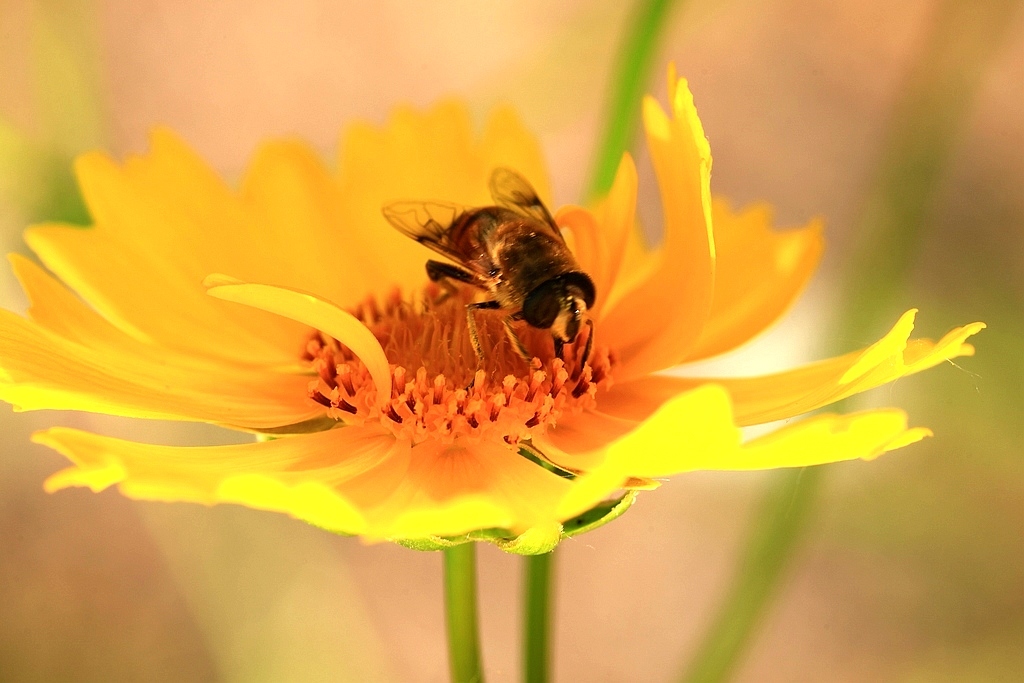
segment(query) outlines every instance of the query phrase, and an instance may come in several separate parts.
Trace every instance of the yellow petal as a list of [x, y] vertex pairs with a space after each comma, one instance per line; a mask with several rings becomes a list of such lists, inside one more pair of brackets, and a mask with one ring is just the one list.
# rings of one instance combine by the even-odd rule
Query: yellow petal
[[429, 441], [414, 448], [387, 435], [378, 425], [370, 424], [243, 445], [183, 448], [139, 444], [60, 427], [36, 434], [34, 440], [56, 449], [73, 461], [74, 466], [52, 475], [45, 485], [49, 492], [70, 486], [87, 486], [96, 491], [116, 484], [126, 496], [138, 499], [205, 503], [237, 503], [253, 508], [283, 512], [331, 530], [377, 540], [457, 535], [478, 529], [497, 527], [521, 532], [538, 525], [552, 525], [555, 507], [572, 485], [514, 453], [504, 444], [447, 445]]
[[522, 457], [502, 443], [443, 444], [433, 440], [414, 447], [409, 468], [399, 486], [386, 502], [372, 513], [372, 525], [368, 535], [384, 538], [416, 538], [430, 535], [451, 536], [488, 528], [502, 528], [521, 533], [532, 527], [555, 522], [555, 508], [572, 487], [571, 483]]
[[[648, 244], [639, 226], [634, 225], [627, 232], [625, 244], [621, 250], [621, 263], [612, 283], [606, 299], [598, 302], [598, 317], [600, 322], [607, 318], [608, 312], [615, 309], [619, 302], [628, 294], [643, 286], [653, 275], [661, 265], [663, 257], [662, 252], [663, 246], [653, 249]], [[601, 322], [601, 329], [606, 328], [605, 324]]]
[[[635, 165], [629, 154], [624, 154], [608, 196], [599, 202], [593, 213], [582, 208], [573, 206], [560, 207], [555, 215], [555, 221], [561, 227], [569, 229], [574, 245], [574, 253], [581, 267], [593, 280], [597, 294], [596, 302], [590, 313], [598, 321], [612, 300], [614, 284], [625, 284], [619, 277], [631, 235], [637, 232], [634, 224], [638, 181]], [[627, 289], [618, 293], [620, 298]]]
[[524, 124], [513, 106], [504, 105], [495, 108], [488, 118], [480, 147], [484, 165], [489, 176], [491, 169], [502, 166], [517, 170], [532, 183], [540, 198], [551, 208], [551, 189], [543, 152], [538, 139]]
[[588, 410], [578, 414], [563, 416], [555, 427], [548, 428], [543, 434], [536, 434], [532, 439], [533, 445], [555, 464], [571, 472], [582, 472], [597, 468], [604, 460], [603, 448], [637, 427], [640, 423], [635, 420], [615, 417], [599, 411]]
[[[199, 282], [209, 272], [231, 272], [243, 278], [318, 293], [345, 306], [367, 296], [372, 281], [363, 278], [365, 261], [348, 246], [345, 233], [355, 229], [340, 222], [340, 195], [336, 179], [307, 144], [296, 141], [264, 142], [245, 172], [241, 192], [234, 192], [174, 132], [159, 128], [151, 135], [151, 150], [146, 155], [128, 159], [123, 170], [131, 192], [159, 205], [165, 219], [148, 223], [144, 229], [147, 243], [166, 246], [168, 254], [187, 255], [176, 264]], [[105, 229], [138, 231], [138, 227], [126, 222], [104, 223]]]
[[[403, 446], [379, 429], [345, 428], [242, 445], [182, 448], [134, 443], [65, 428], [56, 428], [34, 435], [33, 440], [55, 449], [73, 461], [74, 466], [51, 475], [45, 486], [49, 492], [72, 486], [86, 486], [96, 491], [116, 484], [124, 495], [135, 499], [194, 502], [206, 504], [235, 503], [250, 507], [286, 513], [332, 531], [355, 534], [366, 530], [364, 503], [387, 497], [394, 490], [396, 477], [394, 465], [407, 466], [408, 445]], [[360, 501], [345, 495], [345, 484], [359, 478], [364, 482]], [[365, 485], [371, 473], [376, 475], [376, 490]]]
[[728, 452], [740, 443], [740, 431], [733, 421], [729, 396], [721, 387], [708, 384], [677, 396], [667, 402], [643, 422], [636, 423], [636, 427], [601, 448], [607, 458], [625, 457], [628, 451], [632, 460], [630, 476], [645, 478], [667, 476], [661, 470], [664, 458], [685, 453], [687, 457], [701, 459]]
[[405, 107], [397, 110], [382, 129], [361, 124], [351, 127], [345, 134], [340, 161], [342, 205], [339, 220], [346, 225], [359, 226], [359, 232], [351, 237], [351, 247], [372, 270], [375, 282], [400, 286], [407, 291], [421, 287], [426, 281], [424, 266], [426, 259], [437, 257], [431, 251], [395, 230], [382, 216], [381, 207], [393, 202], [438, 200], [469, 206], [484, 206], [494, 204], [487, 190], [491, 171], [499, 165], [514, 168], [530, 181], [542, 199], [549, 203], [549, 188], [538, 144], [510, 109], [499, 109], [493, 113], [481, 140], [475, 135], [467, 109], [461, 103], [445, 102], [423, 113]]
[[638, 179], [635, 163], [628, 153], [623, 155], [611, 188], [607, 196], [597, 204], [595, 214], [607, 259], [602, 268], [602, 282], [595, 308], [595, 317], [600, 320], [624, 296], [649, 278], [655, 265], [650, 252], [636, 223], [636, 208], [638, 188]]
[[[211, 296], [227, 301], [243, 304], [297, 321], [326, 333], [346, 346], [366, 365], [377, 389], [379, 402], [391, 398], [391, 376], [388, 361], [378, 340], [357, 318], [336, 306], [308, 294], [262, 284], [242, 283], [211, 286], [208, 292]], [[223, 276], [212, 276], [207, 283], [222, 281]]]
[[648, 142], [660, 187], [665, 221], [664, 239], [656, 269], [644, 283], [622, 297], [604, 317], [601, 334], [610, 345], [620, 351], [622, 362], [615, 375], [626, 381], [682, 362], [696, 341], [711, 311], [715, 272], [715, 248], [712, 230], [712, 212], [709, 186], [711, 163], [710, 149], [685, 82], [680, 80], [670, 93], [673, 115], [669, 118], [652, 97], [644, 101], [644, 119]]
[[604, 265], [609, 258], [605, 250], [607, 246], [600, 234], [600, 229], [594, 215], [588, 210], [578, 206], [568, 205], [559, 208], [554, 217], [556, 224], [564, 230], [568, 227], [569, 233], [566, 238], [581, 269], [590, 276], [599, 295], [604, 292], [605, 281], [603, 271]]
[[911, 310], [904, 315], [889, 334], [868, 349], [786, 372], [761, 377], [717, 380], [730, 392], [742, 424], [757, 424], [786, 418], [804, 413], [932, 367], [957, 357], [973, 355], [974, 349], [965, 340], [985, 328], [984, 323], [975, 323], [954, 329], [937, 342], [926, 340], [908, 340], [916, 311]]
[[243, 231], [252, 222], [237, 201], [217, 178], [168, 134], [156, 134], [153, 155], [133, 160], [123, 169], [98, 152], [82, 156], [76, 163], [79, 181], [96, 226], [86, 230], [60, 225], [37, 226], [26, 231], [25, 239], [44, 263], [88, 302], [121, 329], [141, 339], [154, 340], [170, 348], [213, 356], [275, 362], [294, 356], [303, 334], [292, 323], [253, 311], [235, 311], [206, 296], [201, 285], [203, 274], [221, 270], [237, 271], [231, 267], [259, 250], [257, 236]]
[[257, 281], [293, 289], [312, 292], [343, 307], [355, 305], [380, 289], [379, 274], [372, 267], [372, 260], [355, 248], [353, 242], [360, 232], [359, 224], [344, 223], [341, 191], [335, 178], [308, 145], [295, 141], [282, 141], [263, 144], [247, 170], [242, 184], [241, 197], [250, 219], [246, 241], [235, 246], [235, 251], [253, 250], [259, 254], [259, 269], [249, 268], [245, 271], [222, 268], [212, 269], [205, 272], [230, 272], [248, 281]]
[[166, 359], [162, 362], [154, 358], [92, 349], [66, 341], [30, 322], [6, 311], [0, 311], [0, 399], [12, 404], [19, 410], [76, 410], [144, 418], [201, 421], [248, 429], [262, 429], [305, 421], [323, 412], [306, 399], [307, 377], [265, 371], [208, 373], [193, 365], [175, 366]]
[[303, 421], [323, 412], [305, 397], [309, 377], [278, 372], [269, 367], [237, 364], [187, 356], [134, 339], [107, 322], [34, 264], [22, 257], [12, 257], [12, 263], [29, 297], [32, 322], [7, 311], [0, 311], [0, 397], [22, 410], [49, 409], [81, 410], [136, 417], [204, 421], [252, 429], [272, 427]]
[[[682, 417], [680, 404], [689, 411], [692, 404], [672, 401], [636, 430], [608, 447], [608, 462], [623, 462], [631, 476], [657, 478], [698, 470], [756, 470], [809, 466], [855, 459], [872, 459], [883, 453], [916, 442], [932, 433], [922, 428], [908, 429], [906, 413], [897, 409], [883, 409], [843, 415], [818, 415], [788, 426], [744, 444], [740, 444], [740, 431], [733, 427], [730, 439], [724, 437], [730, 431], [725, 424], [725, 418], [713, 413], [718, 422], [714, 427], [717, 437], [693, 440], [700, 427], [690, 416]], [[713, 407], [721, 412], [722, 405]], [[720, 395], [727, 401], [727, 394]]]
[[906, 415], [901, 410], [887, 409], [844, 415], [816, 416], [743, 444], [740, 429], [733, 423], [728, 394], [717, 385], [706, 385], [670, 400], [637, 428], [604, 448], [604, 461], [599, 467], [576, 480], [576, 484], [559, 509], [559, 514], [572, 514], [585, 509], [622, 488], [630, 478], [661, 478], [696, 470], [753, 470], [808, 466], [855, 459], [871, 459], [887, 451], [913, 443], [931, 434], [927, 429], [907, 427]]
[[[575, 457], [598, 465], [574, 481], [575, 486], [559, 507], [558, 514], [570, 517], [588, 509], [626, 486], [629, 479], [648, 478], [643, 472], [655, 472], [657, 476], [664, 476], [665, 458], [680, 457], [683, 452], [691, 457], [700, 458], [713, 454], [727, 454], [740, 446], [741, 432], [733, 423], [728, 395], [719, 386], [707, 385], [675, 397], [666, 403], [644, 422], [612, 442], [602, 445], [596, 452], [580, 453]], [[653, 452], [642, 449], [653, 448]]]
[[41, 326], [66, 339], [80, 344], [112, 347], [116, 348], [125, 344], [132, 344], [139, 348], [151, 348], [119, 330], [86, 305], [63, 285], [26, 257], [13, 253], [8, 255], [8, 260], [29, 302], [28, 316]]
[[695, 347], [687, 356], [688, 361], [700, 360], [732, 350], [763, 331], [786, 311], [803, 289], [815, 271], [824, 247], [821, 221], [814, 221], [803, 228], [778, 232], [771, 229], [770, 208], [762, 205], [735, 214], [722, 199], [713, 202], [716, 263], [714, 298], [710, 316]]
[[864, 350], [776, 374], [746, 378], [692, 378], [653, 376], [618, 385], [599, 398], [602, 412], [625, 419], [642, 420], [673, 396], [705, 383], [713, 382], [725, 388], [732, 398], [738, 424], [746, 426], [794, 417], [961, 356], [973, 355], [973, 347], [964, 340], [986, 327], [982, 322], [953, 329], [937, 343], [921, 339], [908, 341], [916, 311], [906, 313], [883, 339]]

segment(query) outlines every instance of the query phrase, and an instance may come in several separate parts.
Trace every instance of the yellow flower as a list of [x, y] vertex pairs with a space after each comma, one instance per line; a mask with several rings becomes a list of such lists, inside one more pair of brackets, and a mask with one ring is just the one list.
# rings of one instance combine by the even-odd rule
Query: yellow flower
[[668, 114], [650, 97], [644, 104], [644, 125], [664, 204], [664, 242], [649, 248], [635, 227], [637, 172], [627, 154], [608, 196], [594, 208], [564, 207], [555, 215], [598, 291], [593, 352], [585, 364], [572, 347], [557, 361], [547, 332], [523, 330], [523, 341], [540, 356], [528, 366], [503, 336], [499, 317], [480, 316], [487, 362], [480, 373], [464, 327], [466, 294], [437, 304], [425, 287], [424, 262], [432, 254], [385, 223], [380, 207], [395, 200], [440, 199], [471, 206], [488, 206], [487, 177], [498, 165], [515, 169], [548, 198], [548, 182], [537, 143], [508, 109], [493, 113], [481, 139], [474, 136], [465, 107], [449, 102], [424, 113], [401, 108], [382, 129], [357, 125], [345, 137], [338, 174], [333, 174], [301, 143], [280, 142], [263, 145], [236, 192], [171, 133], [157, 130], [149, 153], [120, 165], [97, 153], [79, 159], [77, 174], [95, 225], [91, 230], [46, 224], [28, 229], [25, 240], [58, 280], [26, 258], [10, 257], [31, 302], [28, 319], [0, 311], [0, 397], [21, 409], [70, 409], [136, 417], [209, 422], [276, 438], [229, 446], [182, 448], [140, 444], [57, 427], [34, 436], [74, 462], [47, 480], [46, 488], [117, 486], [129, 498], [245, 505], [289, 514], [333, 531], [425, 547], [482, 537], [515, 552], [537, 552], [621, 513], [635, 497], [621, 491], [655, 487], [654, 479], [699, 469], [744, 470], [800, 466], [874, 456], [927, 436], [897, 409], [812, 417], [743, 444], [739, 427], [790, 418], [973, 350], [964, 340], [984, 326], [978, 323], [954, 330], [937, 343], [909, 340], [915, 312], [908, 312], [882, 340], [866, 350], [768, 377], [689, 379], [652, 373], [731, 350], [760, 332], [785, 311], [815, 270], [823, 247], [819, 224], [776, 233], [764, 206], [737, 212], [709, 194], [710, 152], [685, 82], [672, 79]]

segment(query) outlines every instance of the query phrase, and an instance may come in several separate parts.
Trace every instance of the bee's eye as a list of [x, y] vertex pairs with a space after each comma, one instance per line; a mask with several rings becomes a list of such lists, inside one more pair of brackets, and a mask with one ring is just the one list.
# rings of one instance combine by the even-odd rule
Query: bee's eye
[[532, 326], [541, 329], [549, 329], [554, 323], [561, 309], [562, 299], [559, 295], [557, 283], [549, 281], [534, 289], [526, 298], [523, 305], [523, 319]]

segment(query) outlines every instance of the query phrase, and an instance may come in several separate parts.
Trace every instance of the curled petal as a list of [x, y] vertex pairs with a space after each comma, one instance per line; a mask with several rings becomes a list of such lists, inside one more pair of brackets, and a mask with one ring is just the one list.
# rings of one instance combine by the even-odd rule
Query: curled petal
[[685, 81], [670, 82], [671, 117], [649, 96], [644, 103], [644, 120], [650, 151], [660, 186], [665, 220], [664, 241], [658, 252], [657, 266], [644, 282], [622, 297], [603, 319], [603, 335], [610, 345], [620, 350], [622, 361], [616, 378], [627, 380], [675, 365], [685, 359], [698, 338], [710, 314], [715, 277], [715, 257], [710, 190], [711, 159], [709, 146]]
[[562, 227], [568, 227], [575, 246], [574, 253], [584, 271], [588, 273], [594, 282], [598, 300], [590, 313], [598, 320], [616, 297], [621, 298], [624, 291], [628, 291], [629, 279], [619, 277], [630, 240], [638, 238], [635, 221], [638, 181], [635, 165], [629, 153], [623, 155], [611, 188], [607, 196], [599, 202], [593, 213], [579, 207], [569, 206], [560, 208], [555, 215], [555, 222]]
[[574, 254], [579, 265], [591, 278], [599, 295], [604, 293], [606, 284], [603, 272], [604, 265], [608, 261], [607, 246], [602, 236], [596, 219], [590, 211], [582, 207], [569, 205], [561, 207], [555, 215], [555, 222], [561, 228], [567, 228], [571, 231], [568, 237]]
[[619, 281], [631, 238], [639, 237], [636, 225], [636, 207], [639, 181], [634, 161], [627, 152], [621, 161], [609, 193], [596, 209], [598, 223], [602, 228], [608, 260], [604, 265], [603, 272], [604, 286], [606, 290], [603, 301], [598, 299], [598, 313], [605, 307], [611, 306], [615, 292], [615, 286]]
[[366, 365], [377, 389], [379, 402], [387, 400], [391, 397], [391, 376], [388, 361], [380, 344], [370, 331], [354, 316], [331, 304], [310, 295], [278, 287], [253, 283], [223, 284], [234, 280], [216, 275], [207, 279], [209, 295], [224, 300], [247, 305], [297, 321], [326, 333], [346, 346]]
[[890, 332], [878, 342], [864, 350], [776, 374], [745, 378], [694, 378], [651, 376], [616, 386], [601, 400], [602, 411], [621, 418], [643, 420], [672, 397], [702, 384], [712, 382], [725, 388], [732, 399], [738, 424], [746, 426], [795, 417], [960, 356], [973, 355], [974, 348], [965, 340], [985, 328], [984, 323], [975, 323], [954, 329], [937, 342], [922, 339], [910, 340], [916, 309], [904, 314]]

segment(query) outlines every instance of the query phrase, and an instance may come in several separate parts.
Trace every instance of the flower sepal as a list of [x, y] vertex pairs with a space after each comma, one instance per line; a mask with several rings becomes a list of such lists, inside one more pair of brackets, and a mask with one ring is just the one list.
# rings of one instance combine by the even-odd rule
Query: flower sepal
[[602, 502], [589, 510], [563, 523], [563, 536], [569, 538], [595, 530], [616, 519], [627, 511], [636, 501], [640, 489], [630, 489], [622, 497]]
[[563, 539], [573, 537], [596, 529], [616, 519], [632, 506], [637, 496], [637, 491], [631, 489], [621, 497], [603, 502], [575, 517], [560, 524], [556, 522], [535, 526], [518, 535], [513, 535], [508, 529], [484, 529], [453, 537], [430, 536], [413, 539], [394, 539], [397, 544], [414, 550], [425, 551], [438, 551], [472, 542], [490, 542], [507, 553], [521, 555], [537, 555], [551, 552]]

